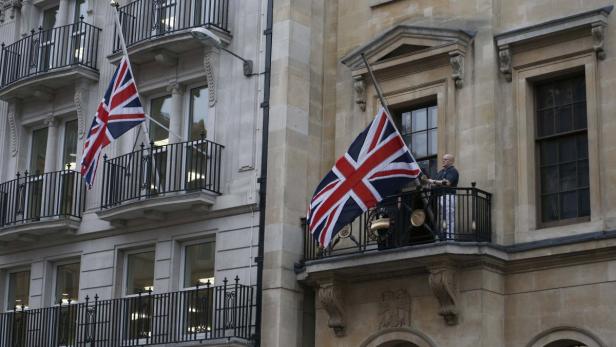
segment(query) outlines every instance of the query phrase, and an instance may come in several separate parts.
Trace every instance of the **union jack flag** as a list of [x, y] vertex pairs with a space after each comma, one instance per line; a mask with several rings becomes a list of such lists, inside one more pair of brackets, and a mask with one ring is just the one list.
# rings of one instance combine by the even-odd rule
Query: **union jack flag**
[[421, 171], [399, 133], [391, 122], [385, 110], [381, 108], [372, 122], [353, 142], [347, 152], [337, 160], [332, 170], [328, 172], [315, 191], [308, 208], [307, 223], [308, 229], [323, 248], [327, 247], [338, 231], [351, 222], [363, 212], [373, 207], [386, 196], [396, 193], [407, 183], [418, 176]]
[[124, 57], [117, 68], [110, 82], [107, 90], [98, 108], [85, 142], [81, 164], [81, 173], [90, 188], [93, 184], [100, 155], [103, 148], [123, 134], [145, 120], [145, 115], [137, 90], [128, 59]]

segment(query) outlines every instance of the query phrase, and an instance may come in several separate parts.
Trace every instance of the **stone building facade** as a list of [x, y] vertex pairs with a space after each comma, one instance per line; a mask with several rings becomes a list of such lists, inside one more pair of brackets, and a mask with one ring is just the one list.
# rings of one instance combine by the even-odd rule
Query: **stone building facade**
[[[120, 42], [116, 37], [115, 9], [105, 0], [22, 0], [0, 2], [0, 35], [2, 42], [2, 79], [0, 87], [2, 212], [0, 239], [0, 346], [48, 346], [93, 343], [100, 345], [248, 344], [255, 332], [254, 325], [258, 215], [258, 171], [261, 155], [261, 110], [265, 40], [266, 1], [191, 0], [187, 1], [120, 1], [118, 9], [138, 90], [146, 113], [165, 127], [148, 120], [104, 148], [93, 187], [87, 189], [76, 171], [90, 126], [122, 54]], [[216, 48], [205, 45], [189, 34], [194, 27], [205, 27], [220, 37], [225, 48], [253, 62], [254, 75], [244, 76], [241, 61]]]
[[[614, 18], [610, 1], [448, 1], [388, 0], [290, 1], [275, 2], [272, 102], [272, 126], [270, 130], [270, 157], [268, 179], [281, 183], [269, 186], [266, 230], [263, 346], [503, 346], [507, 347], [616, 346], [614, 293], [615, 237], [614, 193], [615, 123], [613, 118]], [[361, 59], [362, 52], [372, 66], [396, 122], [428, 173], [436, 168], [445, 152], [454, 154], [461, 179], [457, 191], [455, 233], [448, 224], [425, 221], [409, 226], [412, 211], [432, 209], [436, 219], [441, 218], [436, 191], [427, 206], [407, 205], [417, 193], [412, 189], [380, 215], [369, 214], [344, 231], [331, 249], [319, 250], [304, 234], [300, 219], [305, 215], [306, 204], [318, 182], [375, 114], [379, 104], [375, 89]], [[389, 229], [377, 230], [374, 221], [387, 216]], [[307, 177], [306, 184], [299, 184], [298, 177]]]

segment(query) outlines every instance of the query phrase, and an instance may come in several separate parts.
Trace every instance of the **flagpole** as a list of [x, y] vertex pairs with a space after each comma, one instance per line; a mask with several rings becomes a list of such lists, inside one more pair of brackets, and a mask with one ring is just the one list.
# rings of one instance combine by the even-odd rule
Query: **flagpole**
[[[122, 29], [119, 17], [119, 1], [112, 1], [110, 5], [116, 9], [114, 17], [116, 26], [120, 40], [121, 46], [123, 53], [127, 60], [128, 65], [132, 74], [132, 65], [131, 65], [124, 36], [123, 35]], [[159, 126], [169, 132], [169, 134], [174, 136], [178, 139], [183, 138], [177, 134], [173, 132], [166, 126], [151, 117], [151, 116], [144, 112], [145, 117]], [[150, 143], [150, 138], [149, 133], [146, 127], [144, 121], [141, 124], [145, 134], [148, 143]], [[135, 82], [135, 87], [137, 95], [140, 99], [137, 85]]]
[[[379, 84], [377, 81], [372, 69], [366, 58], [364, 53], [360, 53], [361, 57], [367, 69], [372, 81], [380, 101], [389, 119], [393, 126], [399, 134], [401, 134], [397, 127], [395, 122], [392, 117], [386, 102]], [[417, 163], [411, 151], [409, 149], [409, 153], [413, 161]], [[423, 173], [420, 166], [418, 164], [419, 170]], [[420, 182], [416, 176], [416, 180], [419, 184]]]

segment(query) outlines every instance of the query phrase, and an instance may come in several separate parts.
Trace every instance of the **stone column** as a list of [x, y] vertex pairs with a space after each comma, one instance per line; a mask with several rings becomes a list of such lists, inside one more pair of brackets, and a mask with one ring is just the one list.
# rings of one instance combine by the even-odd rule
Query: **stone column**
[[58, 122], [56, 118], [52, 115], [46, 119], [45, 123], [47, 124], [48, 128], [47, 143], [45, 157], [45, 164], [44, 171], [48, 172], [57, 171], [57, 153], [58, 145], [57, 147], [58, 137], [57, 130], [58, 126]]
[[183, 102], [184, 90], [183, 86], [176, 82], [172, 82], [167, 88], [167, 89], [172, 95], [171, 101], [172, 105], [172, 112], [170, 117], [169, 132], [169, 142], [173, 143], [182, 142], [182, 127], [184, 115], [183, 114]]

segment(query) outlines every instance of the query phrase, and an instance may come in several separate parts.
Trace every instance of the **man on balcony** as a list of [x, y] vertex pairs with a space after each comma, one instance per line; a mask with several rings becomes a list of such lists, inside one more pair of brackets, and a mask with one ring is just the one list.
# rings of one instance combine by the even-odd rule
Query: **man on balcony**
[[438, 197], [438, 214], [437, 221], [442, 229], [441, 236], [446, 239], [454, 239], [455, 233], [455, 219], [456, 197], [456, 190], [446, 187], [457, 187], [459, 178], [459, 174], [457, 170], [454, 166], [455, 158], [452, 154], [445, 154], [442, 159], [442, 168], [437, 174], [435, 179], [429, 179], [428, 182], [434, 186], [438, 187], [442, 187], [442, 189], [437, 189], [436, 193]]

